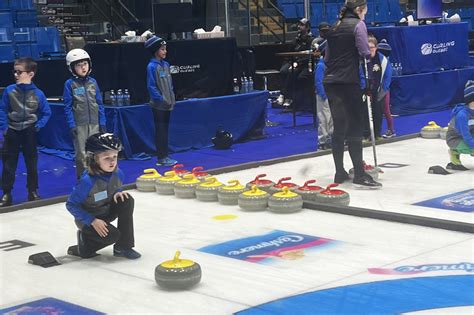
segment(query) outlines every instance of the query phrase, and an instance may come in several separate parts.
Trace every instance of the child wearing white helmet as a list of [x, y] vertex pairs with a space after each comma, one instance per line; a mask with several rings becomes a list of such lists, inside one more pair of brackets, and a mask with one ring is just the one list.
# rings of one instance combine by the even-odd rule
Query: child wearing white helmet
[[101, 93], [96, 80], [90, 76], [92, 65], [91, 59], [88, 53], [82, 49], [74, 49], [69, 51], [66, 57], [67, 66], [73, 77], [69, 79], [65, 82], [63, 96], [67, 123], [71, 133], [75, 152], [76, 169], [76, 173], [78, 180], [81, 176], [85, 169], [86, 156], [85, 151], [85, 144], [88, 137], [99, 132], [105, 132], [106, 121]]

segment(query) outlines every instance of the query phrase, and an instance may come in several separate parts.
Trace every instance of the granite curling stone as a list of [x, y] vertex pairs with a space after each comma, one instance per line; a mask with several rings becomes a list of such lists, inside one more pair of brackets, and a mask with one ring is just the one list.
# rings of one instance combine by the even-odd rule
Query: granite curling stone
[[180, 177], [176, 175], [174, 171], [168, 171], [161, 177], [156, 180], [155, 184], [156, 192], [161, 195], [173, 195], [174, 193], [174, 185], [182, 179]]
[[201, 183], [194, 175], [190, 174], [187, 174], [183, 176], [182, 180], [181, 180], [175, 184], [174, 191], [175, 196], [179, 198], [186, 198], [184, 199], [196, 198], [196, 196], [195, 191], [197, 186]]
[[271, 187], [269, 192], [272, 194], [277, 192], [281, 192], [283, 187], [287, 187], [290, 191], [294, 191], [295, 190], [299, 187], [297, 184], [289, 182], [285, 182], [293, 179], [290, 177], [283, 177], [285, 178], [281, 178], [276, 184]]
[[443, 127], [445, 128], [441, 128], [440, 131], [440, 138], [444, 140], [446, 140], [447, 130], [448, 132], [448, 127]]
[[241, 185], [239, 181], [237, 180], [230, 180], [228, 185], [219, 187], [218, 190], [218, 200], [220, 204], [227, 205], [237, 205], [238, 203], [238, 196], [246, 190], [245, 186]]
[[162, 176], [156, 171], [158, 170], [151, 168], [153, 169], [145, 169], [143, 172], [144, 174], [138, 177], [136, 181], [136, 187], [138, 191], [147, 192], [154, 192], [156, 191], [155, 184], [156, 180]]
[[204, 182], [205, 179], [210, 177], [212, 176], [208, 173], [203, 171], [204, 168], [201, 166], [197, 166], [199, 167], [194, 167], [191, 172], [196, 178], [202, 182]]
[[202, 271], [199, 264], [190, 260], [179, 258], [181, 252], [177, 251], [173, 260], [166, 261], [155, 267], [155, 281], [162, 288], [170, 290], [185, 290], [199, 283], [202, 277]]
[[322, 186], [312, 185], [309, 184], [313, 184], [317, 181], [315, 180], [309, 180], [304, 183], [305, 184], [294, 191], [295, 192], [300, 195], [301, 195], [304, 201], [308, 200], [309, 201], [315, 201], [316, 197], [319, 192], [323, 190]]
[[258, 189], [256, 185], [253, 185], [251, 189], [240, 194], [238, 198], [238, 203], [239, 207], [243, 210], [250, 211], [257, 211], [266, 210], [268, 205], [268, 201], [269, 195], [268, 193], [262, 190]]
[[433, 121], [430, 121], [428, 124], [421, 129], [420, 134], [422, 138], [430, 139], [439, 138], [440, 134], [440, 129], [442, 128]]
[[184, 165], [182, 164], [177, 164], [172, 167], [171, 171], [173, 171], [177, 176], [182, 177], [187, 174], [190, 174], [191, 172], [185, 169], [180, 169], [184, 167]]
[[274, 193], [269, 199], [268, 202], [269, 210], [276, 213], [291, 213], [296, 212], [302, 210], [303, 202], [302, 196], [301, 196], [294, 192], [290, 191], [288, 187], [284, 186], [281, 192]]
[[264, 179], [262, 178], [268, 176], [265, 174], [260, 174], [256, 176], [254, 180], [246, 184], [247, 189], [251, 189], [253, 185], [256, 185], [258, 189], [268, 192], [270, 192], [270, 188], [276, 184], [272, 181], [267, 179]]
[[338, 184], [334, 183], [329, 185], [326, 189], [319, 192], [316, 198], [315, 202], [329, 204], [336, 204], [341, 205], [348, 206], [350, 202], [350, 198], [349, 193], [339, 189], [330, 189], [338, 186]]
[[214, 177], [207, 177], [204, 182], [200, 183], [196, 188], [196, 189], [195, 193], [198, 200], [207, 202], [218, 201], [218, 188], [224, 185], [220, 182]]

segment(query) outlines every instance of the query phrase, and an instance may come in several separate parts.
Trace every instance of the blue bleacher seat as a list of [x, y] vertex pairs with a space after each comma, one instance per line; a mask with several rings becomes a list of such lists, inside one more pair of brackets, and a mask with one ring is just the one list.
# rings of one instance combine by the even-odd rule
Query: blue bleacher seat
[[15, 55], [15, 51], [14, 47], [12, 43], [0, 43], [0, 62], [10, 62], [14, 60], [16, 56]]
[[14, 25], [17, 27], [34, 27], [38, 26], [38, 21], [37, 17], [36, 10], [16, 10]]
[[10, 7], [9, 0], [1, 0], [0, 3], [0, 9], [9, 9]]
[[36, 42], [36, 33], [34, 29], [35, 28], [23, 27], [21, 28], [14, 28], [12, 29], [12, 33], [13, 41], [18, 42]]
[[62, 52], [63, 50], [61, 46], [59, 33], [56, 27], [35, 27], [36, 37], [37, 42], [36, 46], [40, 56], [41, 56], [45, 53]]
[[[34, 9], [33, 0], [10, 0], [9, 3], [9, 7], [12, 9]], [[2, 0], [0, 1], [4, 1], [6, 0]]]
[[26, 43], [16, 43], [16, 56], [17, 58], [24, 57], [30, 57], [36, 60], [37, 60], [41, 57], [40, 56], [38, 52], [36, 44]]
[[12, 29], [8, 28], [0, 28], [0, 43], [11, 43], [12, 41], [12, 35], [10, 30]]
[[13, 27], [13, 15], [11, 11], [0, 11], [0, 27], [4, 27], [9, 28]]

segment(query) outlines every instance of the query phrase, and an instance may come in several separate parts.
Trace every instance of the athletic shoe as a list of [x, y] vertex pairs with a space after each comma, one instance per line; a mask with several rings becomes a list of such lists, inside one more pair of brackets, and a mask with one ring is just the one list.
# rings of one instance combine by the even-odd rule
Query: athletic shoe
[[277, 99], [276, 102], [277, 104], [281, 106], [282, 105], [283, 105], [284, 100], [284, 96], [281, 94], [280, 94]]
[[363, 189], [378, 189], [382, 188], [382, 184], [374, 180], [370, 175], [366, 174], [363, 175], [358, 177], [353, 178], [353, 184], [356, 188]]
[[173, 166], [178, 163], [177, 162], [177, 161], [168, 157], [164, 157], [166, 158], [158, 159], [158, 160], [156, 164], [158, 166]]
[[141, 257], [141, 254], [131, 248], [129, 249], [124, 249], [114, 248], [113, 255], [117, 257], [124, 257], [128, 259], [137, 259]]
[[461, 164], [455, 164], [450, 162], [450, 163], [447, 164], [446, 169], [460, 171], [464, 171], [469, 170], [469, 169], [465, 167]]
[[396, 133], [390, 130], [387, 130], [385, 134], [381, 136], [384, 138], [391, 138], [396, 136]]
[[334, 183], [341, 184], [347, 180], [349, 180], [349, 174], [345, 171], [344, 171], [340, 173], [336, 173], [334, 179]]

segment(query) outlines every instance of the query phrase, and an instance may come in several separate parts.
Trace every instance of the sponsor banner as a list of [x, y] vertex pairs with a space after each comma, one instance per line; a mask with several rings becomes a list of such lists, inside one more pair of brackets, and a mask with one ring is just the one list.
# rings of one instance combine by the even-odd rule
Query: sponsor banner
[[455, 193], [424, 201], [413, 204], [415, 205], [427, 207], [449, 210], [463, 212], [474, 212], [474, 189], [471, 189]]
[[296, 260], [304, 257], [304, 250], [312, 248], [320, 248], [337, 243], [337, 241], [324, 238], [285, 231], [276, 230], [267, 234], [239, 239], [200, 248], [199, 251], [255, 263], [260, 263], [270, 258], [278, 258], [286, 260]]
[[72, 314], [79, 315], [83, 314], [85, 315], [106, 314], [94, 310], [60, 300], [53, 298], [46, 298], [37, 300], [6, 308], [0, 309], [0, 313], [6, 315], [29, 314], [54, 314], [52, 315], [61, 314]]
[[462, 262], [461, 263], [451, 264], [431, 264], [411, 266], [410, 265], [397, 267], [392, 269], [388, 268], [368, 268], [369, 273], [383, 275], [410, 275], [428, 272], [439, 271], [459, 271], [474, 272], [474, 263]]

